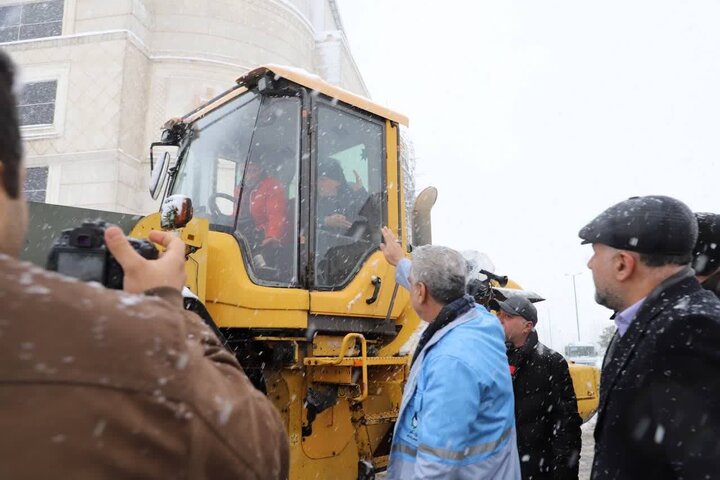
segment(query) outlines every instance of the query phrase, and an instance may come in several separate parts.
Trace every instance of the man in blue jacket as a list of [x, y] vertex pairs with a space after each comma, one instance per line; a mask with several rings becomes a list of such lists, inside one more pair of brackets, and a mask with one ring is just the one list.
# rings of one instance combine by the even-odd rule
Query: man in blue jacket
[[461, 254], [447, 247], [425, 246], [414, 249], [412, 263], [404, 257], [402, 249], [389, 229], [383, 228], [384, 243], [381, 247], [387, 261], [397, 267], [395, 280], [409, 290], [413, 307], [419, 317], [429, 323], [415, 351], [394, 434], [388, 469], [388, 480], [439, 479], [520, 479], [520, 468], [516, 445], [513, 391], [506, 355], [503, 329], [495, 317], [465, 294], [466, 264]]

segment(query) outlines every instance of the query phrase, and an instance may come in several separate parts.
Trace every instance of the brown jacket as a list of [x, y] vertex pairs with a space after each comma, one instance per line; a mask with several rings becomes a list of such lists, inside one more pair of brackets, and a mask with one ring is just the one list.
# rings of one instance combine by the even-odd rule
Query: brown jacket
[[81, 479], [121, 478], [126, 479], [285, 479], [288, 472], [288, 447], [286, 433], [274, 405], [252, 386], [233, 355], [222, 349], [216, 337], [197, 316], [182, 309], [179, 292], [169, 289], [157, 290], [154, 296], [132, 295], [56, 275], [0, 254], [0, 479], [64, 478]]

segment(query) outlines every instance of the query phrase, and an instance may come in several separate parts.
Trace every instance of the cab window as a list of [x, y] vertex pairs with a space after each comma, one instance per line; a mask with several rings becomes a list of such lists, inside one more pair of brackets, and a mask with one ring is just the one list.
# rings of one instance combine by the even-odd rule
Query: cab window
[[295, 97], [260, 96], [252, 92], [247, 92], [192, 124], [190, 140], [182, 155], [178, 173], [171, 192], [189, 195], [193, 201], [196, 216], [208, 218], [212, 229], [235, 234], [241, 246], [251, 278], [255, 283], [273, 286], [297, 285], [298, 281], [298, 218], [297, 209], [300, 138], [300, 99]]
[[380, 239], [380, 229], [384, 222], [385, 214], [384, 193], [385, 189], [383, 124], [371, 118], [361, 116], [346, 110], [322, 104], [317, 109], [317, 138], [315, 166], [315, 286], [322, 288], [339, 288], [349, 282], [366, 257], [379, 246]]
[[298, 282], [298, 249], [297, 234], [298, 217], [297, 210], [300, 137], [300, 99], [293, 97], [264, 97], [252, 138], [248, 159], [240, 176], [236, 178], [234, 194], [236, 201], [235, 207], [237, 217], [236, 232], [248, 250], [247, 261], [256, 283], [290, 285]]
[[183, 152], [178, 173], [171, 190], [171, 194], [185, 194], [192, 198], [195, 216], [207, 218], [212, 226], [219, 229], [230, 228], [236, 223], [233, 214], [233, 206], [235, 202], [234, 187], [242, 173], [250, 147], [251, 138], [261, 102], [260, 96], [248, 92], [197, 121], [191, 127], [190, 140]]

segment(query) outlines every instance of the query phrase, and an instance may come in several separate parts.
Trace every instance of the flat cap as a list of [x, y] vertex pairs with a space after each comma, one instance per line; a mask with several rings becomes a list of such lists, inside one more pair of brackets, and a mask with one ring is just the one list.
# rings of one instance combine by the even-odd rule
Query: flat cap
[[694, 214], [682, 201], [666, 196], [644, 196], [642, 197], [632, 197], [608, 208], [580, 230], [579, 235], [584, 244], [600, 243], [614, 248], [648, 254], [671, 255], [686, 255], [692, 252], [698, 236], [698, 225]]
[[537, 311], [534, 305], [526, 298], [518, 296], [514, 296], [506, 299], [505, 301], [491, 300], [490, 307], [495, 310], [501, 310], [510, 315], [519, 316], [533, 323], [533, 325], [537, 325], [538, 320]]
[[697, 275], [710, 275], [720, 267], [720, 215], [711, 213], [696, 213], [699, 235], [693, 253], [693, 260], [692, 265]]

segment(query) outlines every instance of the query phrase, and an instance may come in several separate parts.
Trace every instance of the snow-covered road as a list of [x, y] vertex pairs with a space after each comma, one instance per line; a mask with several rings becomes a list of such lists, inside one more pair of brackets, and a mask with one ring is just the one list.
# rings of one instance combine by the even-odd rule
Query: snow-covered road
[[582, 427], [582, 448], [580, 461], [579, 480], [589, 480], [593, 458], [594, 448], [594, 441], [593, 432], [595, 427], [597, 415], [595, 415], [587, 422]]

